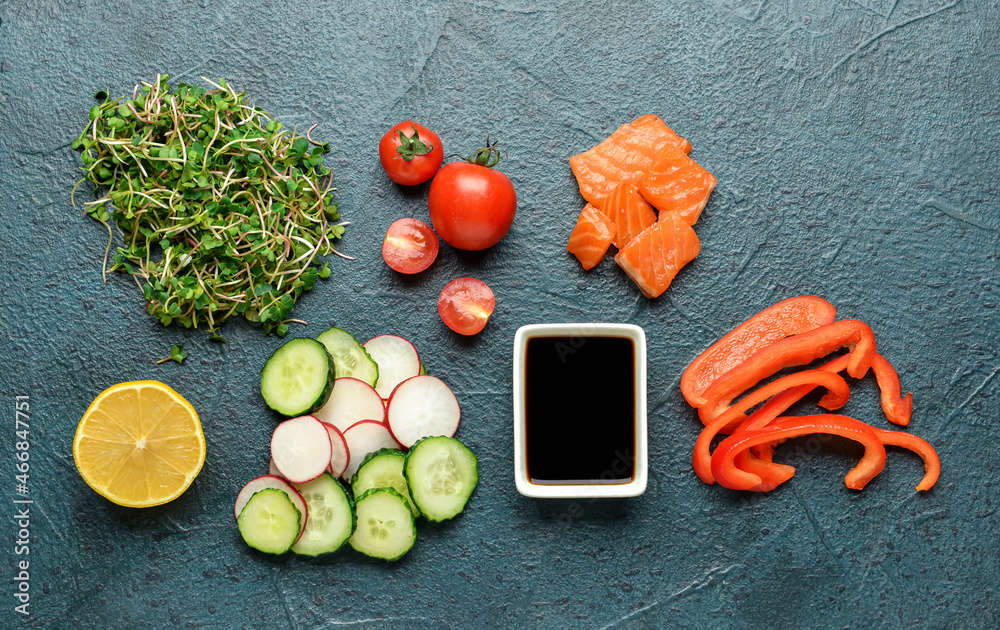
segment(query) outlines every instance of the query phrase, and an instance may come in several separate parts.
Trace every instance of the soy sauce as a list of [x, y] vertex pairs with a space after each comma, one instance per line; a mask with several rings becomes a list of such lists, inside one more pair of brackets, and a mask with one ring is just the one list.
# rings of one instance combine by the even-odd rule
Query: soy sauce
[[635, 444], [635, 351], [632, 339], [621, 337], [593, 336], [576, 337], [554, 336], [528, 338], [525, 355], [525, 425], [527, 470], [529, 481], [538, 484], [613, 484], [631, 482], [634, 472]]

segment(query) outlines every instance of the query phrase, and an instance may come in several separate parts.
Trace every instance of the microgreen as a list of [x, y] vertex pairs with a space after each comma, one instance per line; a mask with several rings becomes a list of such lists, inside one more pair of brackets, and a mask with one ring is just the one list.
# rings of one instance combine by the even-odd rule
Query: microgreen
[[188, 354], [184, 349], [184, 345], [172, 345], [170, 356], [163, 358], [156, 362], [158, 365], [166, 362], [172, 360], [179, 364], [183, 364], [183, 361], [187, 358]]
[[176, 322], [188, 328], [206, 325], [213, 339], [221, 340], [217, 328], [234, 313], [261, 324], [264, 332], [284, 335], [295, 300], [319, 279], [330, 276], [330, 267], [316, 258], [331, 253], [350, 259], [333, 248], [345, 229], [332, 194], [332, 170], [322, 165], [329, 146], [288, 130], [221, 79], [209, 89], [181, 83], [172, 91], [164, 74], [152, 84], [143, 82], [128, 95], [112, 100], [102, 91], [97, 94], [102, 102], [91, 109], [89, 125], [71, 145], [81, 153], [83, 179], [104, 195], [85, 203], [85, 214], [109, 228], [112, 218], [123, 239], [109, 266], [110, 240], [102, 270], [130, 273], [142, 289], [148, 313], [165, 325]]

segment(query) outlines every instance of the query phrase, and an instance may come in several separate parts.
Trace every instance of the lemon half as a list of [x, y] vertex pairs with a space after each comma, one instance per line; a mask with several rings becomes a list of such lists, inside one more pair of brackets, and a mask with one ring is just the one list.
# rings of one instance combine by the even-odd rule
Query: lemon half
[[73, 447], [75, 464], [85, 482], [98, 493], [114, 503], [129, 507], [148, 507], [166, 503], [180, 496], [191, 484], [202, 468], [206, 454], [206, 444], [199, 417], [189, 402], [167, 385], [156, 381], [135, 381], [117, 384], [105, 390], [89, 406], [78, 426]]

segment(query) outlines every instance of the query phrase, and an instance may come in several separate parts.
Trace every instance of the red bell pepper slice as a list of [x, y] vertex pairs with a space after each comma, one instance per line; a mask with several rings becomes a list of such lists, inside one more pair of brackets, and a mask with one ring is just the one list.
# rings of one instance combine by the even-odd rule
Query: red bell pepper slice
[[[908, 425], [912, 410], [912, 393], [908, 393], [906, 397], [900, 398], [900, 387], [898, 375], [889, 362], [877, 353], [871, 367], [881, 390], [881, 405], [888, 420], [899, 425]], [[738, 468], [756, 474], [764, 479], [764, 485], [768, 485], [769, 477], [773, 482], [769, 490], [791, 477], [787, 473], [788, 466], [772, 463], [773, 452], [778, 443], [766, 443], [742, 452], [736, 456], [735, 463]], [[763, 428], [811, 391], [815, 386], [806, 384], [779, 394], [774, 397], [740, 424], [734, 432], [748, 431]], [[817, 369], [832, 372], [840, 372], [846, 368], [849, 355], [842, 355]]]
[[[795, 471], [794, 467], [772, 462], [774, 449], [786, 440], [782, 439], [756, 446], [738, 453], [735, 458], [735, 464], [740, 469], [757, 475], [762, 478], [762, 483], [750, 490], [764, 492], [772, 490], [792, 477]], [[778, 394], [762, 406], [739, 425], [734, 433], [763, 428], [814, 389], [814, 385], [805, 384]], [[850, 355], [842, 355], [816, 369], [828, 372], [839, 373], [845, 369]]]
[[734, 434], [723, 441], [712, 456], [712, 474], [719, 484], [730, 489], [749, 490], [762, 485], [763, 481], [760, 476], [738, 469], [734, 461], [736, 454], [758, 444], [816, 433], [840, 435], [859, 442], [865, 447], [865, 454], [855, 467], [846, 474], [845, 481], [848, 488], [860, 490], [885, 467], [886, 455], [884, 445], [872, 427], [855, 419], [840, 415], [827, 414], [808, 416], [779, 418], [777, 422], [763, 429]]
[[919, 491], [926, 491], [934, 486], [940, 475], [941, 466], [939, 456], [933, 447], [924, 440], [912, 434], [895, 431], [890, 431], [873, 428], [876, 434], [884, 445], [898, 446], [914, 452], [922, 458], [925, 466], [925, 474], [915, 489]]
[[747, 359], [762, 347], [789, 336], [799, 334], [835, 322], [836, 308], [824, 299], [814, 296], [800, 296], [787, 299], [764, 310], [745, 321], [709, 347], [691, 362], [682, 375], [680, 382], [681, 392], [690, 405], [696, 408], [704, 405], [706, 401], [703, 394], [715, 380]]
[[907, 393], [905, 397], [901, 397], [901, 386], [897, 372], [887, 360], [877, 353], [871, 365], [881, 392], [881, 406], [888, 420], [895, 424], [903, 426], [908, 425], [912, 414], [912, 393]]
[[773, 343], [760, 349], [739, 365], [717, 379], [703, 394], [707, 402], [699, 410], [700, 419], [706, 425], [728, 409], [732, 400], [764, 379], [787, 367], [805, 365], [846, 345], [850, 350], [847, 367], [848, 373], [855, 378], [861, 378], [868, 370], [876, 353], [876, 345], [872, 328], [858, 320], [841, 320]]
[[[786, 440], [780, 440], [756, 446], [738, 453], [734, 461], [738, 468], [762, 477], [763, 483], [751, 490], [766, 491], [772, 490], [792, 477], [794, 473], [794, 467], [772, 462], [774, 449]], [[812, 391], [815, 387], [807, 384], [777, 395], [743, 421], [733, 433], [764, 428], [799, 400]], [[822, 371], [838, 373], [845, 369], [850, 355], [842, 355], [819, 367]]]
[[[692, 459], [693, 467], [699, 478], [707, 484], [715, 483], [711, 470], [711, 457], [710, 450], [711, 442], [718, 433], [729, 433], [744, 417], [744, 412], [754, 406], [776, 395], [793, 388], [823, 386], [829, 391], [819, 402], [820, 406], [830, 410], [839, 409], [849, 400], [850, 391], [847, 382], [834, 372], [820, 369], [802, 371], [779, 379], [752, 392], [719, 416], [702, 431], [696, 442]], [[768, 422], [781, 413], [782, 409], [766, 420]]]
[[[888, 420], [896, 425], [908, 425], [912, 412], [912, 392], [900, 399], [900, 385], [898, 375], [889, 362], [877, 353], [871, 367], [881, 391], [881, 405]], [[737, 427], [736, 432], [758, 429], [765, 426], [813, 390], [815, 386], [806, 384], [775, 396]], [[736, 467], [748, 471], [751, 459], [759, 459], [766, 463], [771, 463], [774, 445], [764, 444], [738, 455], [736, 459]], [[842, 355], [817, 369], [832, 372], [841, 372], [847, 367], [848, 355]], [[755, 473], [760, 474], [761, 467], [755, 467]], [[779, 473], [777, 467], [773, 473]]]

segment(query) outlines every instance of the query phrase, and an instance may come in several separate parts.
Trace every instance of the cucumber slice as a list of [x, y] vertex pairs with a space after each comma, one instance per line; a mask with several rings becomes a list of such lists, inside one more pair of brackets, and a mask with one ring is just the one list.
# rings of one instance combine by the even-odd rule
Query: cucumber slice
[[408, 486], [403, 472], [405, 461], [405, 454], [397, 449], [382, 449], [374, 453], [367, 455], [355, 474], [351, 482], [352, 491], [359, 496], [374, 488], [393, 488], [406, 500], [414, 517], [419, 517], [420, 513], [410, 497]]
[[299, 492], [287, 481], [281, 477], [271, 474], [258, 477], [247, 483], [238, 494], [235, 505], [235, 517], [238, 521], [240, 515], [252, 496], [265, 489], [275, 489], [285, 493], [299, 512], [301, 517], [300, 522], [300, 537], [305, 528], [305, 524], [308, 519], [308, 510], [306, 502]]
[[407, 553], [414, 545], [416, 537], [416, 528], [414, 519], [405, 499], [393, 488], [375, 488], [364, 493], [356, 502], [357, 527], [350, 539], [351, 547], [363, 554], [376, 558], [388, 560], [397, 560]]
[[355, 515], [352, 503], [344, 487], [328, 473], [324, 473], [317, 478], [302, 484], [294, 484], [307, 503], [309, 514], [303, 534], [291, 549], [296, 554], [314, 556], [333, 552], [340, 548], [350, 537], [355, 528]]
[[324, 345], [334, 360], [338, 377], [349, 377], [356, 378], [374, 387], [378, 379], [379, 371], [378, 366], [359, 341], [345, 330], [333, 327], [319, 335], [316, 340]]
[[271, 487], [255, 493], [246, 504], [237, 519], [239, 530], [244, 540], [249, 546], [262, 552], [274, 554], [284, 554], [290, 549], [299, 536], [301, 515], [285, 492]]
[[261, 393], [267, 405], [280, 414], [291, 417], [305, 415], [322, 407], [330, 397], [336, 376], [334, 361], [323, 345], [316, 340], [305, 338], [298, 338], [289, 341], [277, 349], [266, 362], [261, 374]]
[[406, 456], [404, 471], [413, 501], [420, 511], [431, 521], [438, 522], [452, 518], [461, 512], [478, 483], [478, 464], [476, 456], [459, 440], [449, 437], [430, 437], [421, 440], [414, 445]]

